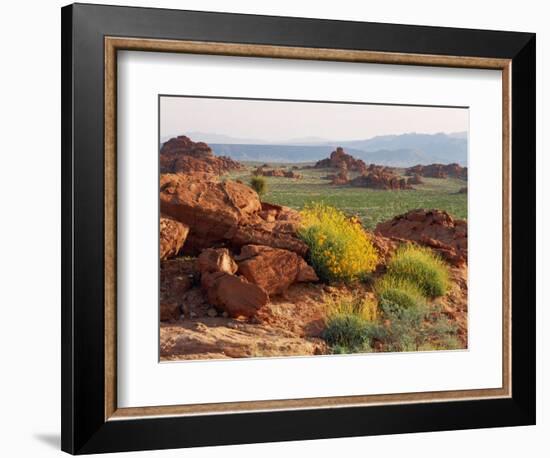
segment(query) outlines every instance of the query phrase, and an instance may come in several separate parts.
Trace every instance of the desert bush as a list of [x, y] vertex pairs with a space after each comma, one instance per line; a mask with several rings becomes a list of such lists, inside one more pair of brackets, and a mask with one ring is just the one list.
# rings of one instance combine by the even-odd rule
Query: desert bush
[[381, 351], [422, 351], [449, 350], [463, 348], [457, 334], [457, 326], [450, 320], [434, 305], [428, 306], [424, 303], [405, 309], [387, 300], [381, 300], [379, 304], [380, 312], [384, 320], [377, 330]]
[[324, 302], [326, 306], [326, 312], [329, 319], [336, 316], [343, 315], [354, 315], [366, 321], [375, 321], [378, 316], [378, 304], [373, 298], [356, 294], [348, 294], [335, 297], [325, 297]]
[[447, 268], [444, 262], [430, 249], [408, 244], [399, 248], [392, 258], [388, 265], [387, 275], [397, 280], [403, 280], [411, 282], [417, 285], [426, 297], [434, 297], [444, 295], [448, 288], [449, 283], [448, 272]]
[[267, 192], [267, 184], [266, 179], [260, 176], [253, 176], [250, 180], [250, 186], [261, 196]]
[[360, 224], [346, 217], [344, 213], [333, 207], [319, 203], [314, 203], [306, 206], [301, 212], [302, 220], [302, 226], [299, 231], [299, 235], [308, 246], [310, 250], [310, 260], [319, 277], [326, 281], [340, 281], [349, 282], [363, 278], [375, 269], [378, 258], [377, 253], [369, 237]]
[[328, 318], [326, 327], [323, 334], [323, 337], [331, 348], [333, 353], [349, 353], [363, 351], [368, 347], [369, 339], [369, 322], [354, 314], [339, 314]]
[[407, 309], [423, 305], [425, 302], [422, 292], [417, 285], [410, 281], [389, 275], [385, 275], [377, 280], [374, 285], [374, 288], [378, 297], [381, 302], [385, 303], [387, 307], [391, 306], [397, 309]]

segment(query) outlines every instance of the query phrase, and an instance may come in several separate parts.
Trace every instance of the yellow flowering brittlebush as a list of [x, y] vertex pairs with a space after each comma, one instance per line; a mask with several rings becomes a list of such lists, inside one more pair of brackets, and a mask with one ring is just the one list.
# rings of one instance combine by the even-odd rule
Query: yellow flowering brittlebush
[[320, 278], [329, 281], [340, 281], [349, 282], [361, 279], [374, 270], [377, 264], [378, 256], [369, 236], [359, 223], [349, 218], [341, 211], [333, 207], [320, 203], [313, 203], [305, 207], [301, 212], [302, 220], [302, 225], [299, 231], [299, 235], [309, 247], [311, 263]]

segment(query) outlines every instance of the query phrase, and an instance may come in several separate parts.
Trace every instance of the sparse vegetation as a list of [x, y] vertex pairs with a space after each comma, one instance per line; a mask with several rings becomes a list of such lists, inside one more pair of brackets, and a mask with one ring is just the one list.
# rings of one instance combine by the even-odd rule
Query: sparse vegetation
[[406, 244], [399, 248], [389, 263], [386, 276], [393, 278], [393, 281], [408, 281], [416, 284], [426, 297], [435, 297], [445, 295], [449, 285], [448, 271], [444, 262], [430, 249], [410, 244]]
[[339, 316], [350, 315], [354, 315], [366, 321], [375, 321], [378, 316], [378, 308], [377, 301], [373, 298], [366, 296], [362, 296], [359, 294], [351, 294], [335, 297], [337, 298], [329, 297], [325, 298], [324, 302], [326, 306], [327, 314], [328, 319]]
[[375, 281], [375, 290], [380, 302], [386, 304], [386, 307], [392, 307], [400, 309], [408, 309], [417, 307], [425, 302], [422, 292], [414, 283], [402, 278], [397, 278], [390, 275], [386, 275]]
[[366, 351], [369, 347], [369, 332], [371, 325], [368, 321], [355, 314], [339, 314], [328, 319], [326, 327], [323, 336], [331, 348], [333, 353], [348, 353]]
[[257, 192], [259, 196], [263, 196], [267, 191], [268, 188], [266, 179], [264, 177], [258, 176], [253, 176], [250, 180], [250, 186]]
[[[303, 176], [302, 180], [290, 180], [279, 177], [266, 177], [269, 188], [263, 196], [265, 200], [271, 203], [288, 206], [299, 211], [310, 201], [322, 201], [328, 205], [338, 208], [349, 214], [358, 214], [365, 228], [372, 229], [379, 223], [390, 219], [396, 215], [405, 213], [410, 210], [418, 208], [435, 208], [447, 211], [454, 217], [463, 219], [467, 218], [467, 194], [457, 194], [461, 187], [464, 187], [464, 180], [453, 178], [442, 179], [432, 178], [423, 178], [424, 184], [414, 186], [415, 190], [403, 190], [398, 193], [348, 186], [329, 186], [327, 180], [321, 178], [330, 173], [335, 173], [333, 169], [303, 169], [298, 170]], [[250, 177], [250, 169], [230, 172], [228, 177], [248, 181]], [[276, 163], [269, 166], [276, 167], [285, 167], [289, 165]], [[349, 172], [350, 179], [358, 175], [354, 172]], [[251, 164], [251, 168], [256, 168], [262, 163]], [[405, 174], [403, 169], [400, 174]]]
[[378, 257], [376, 251], [369, 237], [360, 225], [335, 208], [321, 203], [313, 203], [306, 206], [302, 211], [302, 227], [299, 231], [299, 235], [310, 248], [310, 260], [319, 277], [326, 281], [337, 281], [350, 282], [362, 279], [376, 268]]

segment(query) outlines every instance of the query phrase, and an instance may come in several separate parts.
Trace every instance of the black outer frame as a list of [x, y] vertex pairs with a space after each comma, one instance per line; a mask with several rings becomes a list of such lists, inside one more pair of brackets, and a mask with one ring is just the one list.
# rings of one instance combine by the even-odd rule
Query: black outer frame
[[[356, 436], [535, 424], [536, 369], [535, 324], [535, 106], [535, 34], [524, 33], [280, 17], [80, 4], [62, 7], [62, 388], [62, 450], [75, 454]], [[104, 421], [104, 52], [104, 36], [189, 40], [325, 48], [512, 59], [512, 336], [512, 397], [507, 399], [443, 402], [304, 410]]]

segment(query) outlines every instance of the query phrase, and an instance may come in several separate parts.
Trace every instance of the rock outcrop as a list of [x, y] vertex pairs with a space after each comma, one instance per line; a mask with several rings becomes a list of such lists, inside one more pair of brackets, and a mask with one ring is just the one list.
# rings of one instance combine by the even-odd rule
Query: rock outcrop
[[160, 180], [160, 205], [162, 213], [190, 227], [188, 238], [185, 244], [185, 250], [190, 253], [199, 253], [202, 249], [214, 246], [233, 237], [240, 222], [247, 219], [262, 209], [257, 193], [247, 186], [230, 181], [222, 182], [210, 180], [198, 180], [191, 176], [179, 174], [162, 174]]
[[423, 210], [419, 209], [397, 216], [390, 220], [376, 225], [375, 234], [391, 238], [395, 240], [410, 240], [429, 247], [440, 253], [442, 257], [455, 266], [461, 266], [467, 263], [467, 221], [452, 218], [447, 212], [436, 210]]
[[162, 145], [160, 152], [160, 169], [161, 173], [191, 173], [195, 172], [208, 173], [219, 175], [226, 173], [232, 170], [237, 170], [243, 168], [242, 164], [228, 157], [223, 156], [217, 157], [206, 143], [200, 142], [194, 142], [186, 136], [179, 136], [169, 140]]
[[314, 165], [314, 168], [335, 168], [339, 169], [343, 167], [350, 171], [355, 171], [361, 173], [365, 172], [366, 168], [367, 168], [365, 163], [363, 160], [354, 158], [354, 157], [346, 153], [342, 147], [338, 147], [336, 150], [331, 153], [330, 157], [319, 161]]
[[189, 232], [189, 228], [188, 226], [170, 218], [161, 215], [160, 220], [160, 259], [165, 260], [171, 257], [177, 256], [182, 248], [187, 236]]
[[417, 165], [406, 169], [406, 174], [410, 176], [418, 175], [423, 177], [440, 178], [454, 177], [455, 178], [467, 179], [467, 167], [463, 167], [455, 163], [450, 164], [441, 164]]
[[339, 173], [331, 177], [331, 184], [334, 185], [343, 185], [348, 184], [349, 180], [347, 168], [346, 167], [342, 167], [339, 171]]
[[413, 174], [410, 178], [407, 179], [407, 184], [412, 185], [416, 185], [423, 184], [424, 182], [421, 177], [421, 176], [417, 174]]
[[388, 190], [400, 190], [413, 189], [411, 185], [407, 183], [407, 179], [401, 177], [392, 172], [380, 171], [381, 172], [372, 171], [348, 181], [351, 186], [363, 187], [375, 189]]
[[263, 166], [254, 170], [253, 175], [257, 176], [274, 177], [280, 177], [296, 179], [302, 179], [303, 175], [299, 173], [292, 170], [276, 169], [265, 170]]
[[198, 254], [204, 249], [214, 247], [225, 247], [237, 249], [244, 245], [253, 244], [263, 245], [290, 250], [302, 256], [307, 253], [307, 246], [295, 235], [299, 222], [299, 213], [286, 207], [261, 203], [256, 192], [246, 185], [231, 181], [199, 180], [190, 175], [174, 174], [162, 174], [160, 182], [160, 204], [162, 213], [190, 227], [188, 236], [182, 250], [186, 254]]
[[289, 286], [296, 282], [308, 282], [319, 281], [312, 267], [307, 264], [303, 258], [290, 251], [286, 250], [256, 245], [246, 245], [242, 247], [240, 255], [235, 257], [238, 264], [238, 273], [245, 277], [249, 282], [256, 284], [264, 289], [270, 295], [284, 294], [288, 290]]

